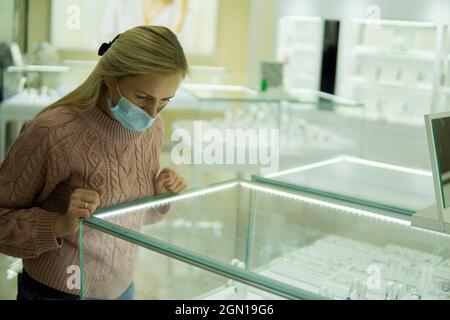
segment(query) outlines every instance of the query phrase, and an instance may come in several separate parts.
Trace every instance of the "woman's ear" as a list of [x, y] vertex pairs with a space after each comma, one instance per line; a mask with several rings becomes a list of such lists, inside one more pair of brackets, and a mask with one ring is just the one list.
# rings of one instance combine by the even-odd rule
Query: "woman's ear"
[[106, 95], [111, 98], [113, 103], [115, 104], [120, 99], [120, 95], [117, 90], [117, 81], [115, 77], [109, 76], [105, 76], [103, 79], [103, 81], [106, 87]]

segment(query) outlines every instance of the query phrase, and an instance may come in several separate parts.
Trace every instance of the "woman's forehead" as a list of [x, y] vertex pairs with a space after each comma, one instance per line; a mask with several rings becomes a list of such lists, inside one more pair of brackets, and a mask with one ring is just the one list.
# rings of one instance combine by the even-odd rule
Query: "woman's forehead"
[[139, 91], [144, 92], [151, 95], [172, 96], [178, 88], [182, 80], [181, 74], [163, 75], [158, 75], [144, 74], [131, 77], [124, 78], [123, 82], [129, 89], [133, 89]]

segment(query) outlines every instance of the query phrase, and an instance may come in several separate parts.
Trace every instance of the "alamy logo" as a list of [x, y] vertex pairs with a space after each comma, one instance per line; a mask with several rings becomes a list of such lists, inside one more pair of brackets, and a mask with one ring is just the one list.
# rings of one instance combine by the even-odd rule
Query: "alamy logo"
[[216, 128], [206, 128], [202, 121], [195, 121], [193, 132], [183, 128], [175, 129], [172, 133], [171, 138], [172, 142], [178, 142], [173, 148], [171, 154], [171, 159], [174, 164], [179, 165], [185, 164], [206, 165], [258, 165], [262, 174], [272, 173], [278, 171], [279, 167], [279, 129], [230, 129], [220, 130]]
[[367, 273], [370, 275], [367, 279], [366, 284], [368, 289], [371, 290], [380, 290], [381, 286], [381, 270], [380, 266], [376, 265], [369, 265], [367, 269]]
[[66, 273], [69, 275], [66, 282], [68, 290], [80, 290], [81, 286], [81, 274], [80, 267], [76, 265], [72, 265], [67, 268], [67, 269]]
[[377, 30], [381, 28], [381, 9], [379, 6], [375, 5], [370, 5], [366, 10], [366, 18], [371, 21], [370, 22], [369, 27], [371, 29], [375, 29]]

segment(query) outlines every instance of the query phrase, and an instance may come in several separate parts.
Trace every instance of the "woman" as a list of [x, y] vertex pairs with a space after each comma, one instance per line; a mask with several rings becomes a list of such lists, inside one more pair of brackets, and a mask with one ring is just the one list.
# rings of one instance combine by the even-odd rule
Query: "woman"
[[[78, 299], [79, 288], [72, 288], [69, 284], [70, 270], [79, 265], [78, 232], [80, 219], [87, 219], [99, 207], [109, 206], [167, 192], [179, 192], [187, 188], [183, 178], [170, 169], [163, 169], [158, 175], [160, 147], [163, 139], [163, 121], [158, 115], [174, 95], [188, 71], [188, 65], [182, 48], [175, 34], [165, 27], [140, 26], [125, 32], [100, 48], [99, 53], [102, 57], [93, 72], [81, 86], [41, 112], [36, 118], [26, 124], [0, 167], [0, 252], [23, 259], [24, 272], [19, 276], [18, 299]], [[132, 299], [134, 263], [137, 251], [124, 241], [104, 241], [99, 232], [87, 232], [84, 238], [86, 255], [92, 258], [88, 275], [90, 280], [87, 291], [93, 298]], [[132, 219], [125, 214], [118, 223], [137, 230], [145, 222], [156, 223], [168, 212], [166, 208], [151, 211], [144, 219]]]

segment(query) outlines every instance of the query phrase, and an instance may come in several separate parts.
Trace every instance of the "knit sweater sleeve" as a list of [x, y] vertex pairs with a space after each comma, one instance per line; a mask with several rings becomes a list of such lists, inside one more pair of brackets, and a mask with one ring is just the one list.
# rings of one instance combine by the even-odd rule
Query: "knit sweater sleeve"
[[58, 149], [58, 139], [56, 133], [46, 126], [34, 121], [23, 126], [17, 139], [10, 149], [5, 159], [0, 165], [0, 253], [25, 259], [36, 257], [45, 252], [62, 247], [62, 239], [55, 236], [54, 229], [55, 220], [60, 213], [45, 210], [36, 205], [47, 197], [58, 183], [66, 179], [66, 168], [64, 159], [60, 158], [67, 153]]

